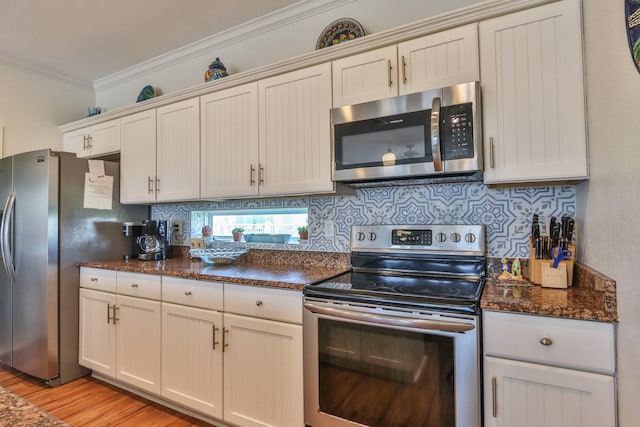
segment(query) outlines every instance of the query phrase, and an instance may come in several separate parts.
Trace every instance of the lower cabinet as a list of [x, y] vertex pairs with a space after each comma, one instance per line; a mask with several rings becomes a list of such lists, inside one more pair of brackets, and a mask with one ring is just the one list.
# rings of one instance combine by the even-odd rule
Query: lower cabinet
[[[82, 267], [81, 272], [80, 309], [80, 364], [100, 374], [200, 414], [206, 418], [242, 427], [266, 426], [299, 427], [304, 425], [303, 402], [302, 293], [298, 291], [201, 281], [171, 277], [95, 269]], [[222, 312], [227, 306], [232, 312]]]
[[608, 323], [489, 311], [485, 311], [483, 315], [484, 325], [484, 427], [491, 427], [612, 427], [616, 427], [615, 344], [615, 333], [614, 324]]

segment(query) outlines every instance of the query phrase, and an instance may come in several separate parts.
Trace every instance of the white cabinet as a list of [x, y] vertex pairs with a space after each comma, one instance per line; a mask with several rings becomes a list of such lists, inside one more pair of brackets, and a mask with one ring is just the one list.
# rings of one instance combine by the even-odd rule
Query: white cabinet
[[149, 203], [155, 201], [156, 154], [156, 111], [153, 109], [124, 117], [121, 122], [122, 132], [120, 199], [121, 203]]
[[[160, 295], [160, 276], [145, 275], [133, 273], [81, 268], [79, 356], [80, 364], [97, 372], [151, 393], [160, 394], [160, 328], [161, 322], [159, 301], [150, 299]], [[111, 280], [115, 277], [115, 287]]]
[[144, 203], [178, 201], [196, 199], [200, 197], [200, 178], [199, 169], [200, 161], [199, 100], [195, 98], [128, 116], [122, 119], [121, 188], [121, 202], [126, 203]]
[[259, 154], [260, 158], [257, 175], [261, 195], [287, 195], [334, 192], [335, 187], [331, 177], [331, 146], [330, 125], [331, 93], [331, 64], [326, 63], [258, 81], [259, 108]]
[[302, 293], [297, 291], [229, 284], [225, 284], [224, 345], [224, 420], [233, 424], [250, 427], [264, 426], [297, 427], [304, 425], [303, 400], [302, 317]]
[[258, 195], [258, 170], [260, 166], [258, 143], [258, 83], [254, 82], [200, 97], [201, 125], [201, 194], [202, 198], [215, 197], [245, 197]]
[[157, 124], [156, 165], [155, 191], [157, 201], [176, 201], [196, 199], [200, 197], [200, 131], [199, 98], [194, 98], [164, 106], [156, 109]]
[[333, 81], [333, 106], [337, 107], [370, 101], [473, 81], [479, 80], [478, 40], [477, 25], [474, 23], [408, 41], [403, 43], [373, 50], [334, 61], [332, 65]]
[[170, 400], [214, 418], [222, 419], [223, 387], [223, 321], [221, 312], [223, 301], [223, 284], [215, 282], [203, 282], [164, 276], [163, 280], [162, 331], [162, 396]]
[[84, 128], [69, 132], [63, 134], [63, 151], [75, 153], [80, 158], [102, 156], [119, 152], [121, 148], [120, 119], [115, 119]]
[[579, 0], [565, 0], [480, 22], [479, 30], [481, 75], [484, 111], [485, 183], [531, 182], [581, 179], [588, 178], [583, 71], [581, 15]]
[[613, 324], [499, 312], [485, 311], [483, 315], [484, 325], [484, 407], [485, 427], [553, 426], [574, 427], [612, 427], [616, 426], [615, 381], [615, 333]]

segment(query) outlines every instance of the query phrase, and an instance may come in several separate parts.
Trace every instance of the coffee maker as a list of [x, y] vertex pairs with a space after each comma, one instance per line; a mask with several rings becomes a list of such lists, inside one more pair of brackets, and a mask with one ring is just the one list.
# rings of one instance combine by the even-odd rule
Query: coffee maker
[[137, 259], [139, 255], [140, 251], [139, 245], [137, 240], [139, 236], [143, 234], [145, 228], [142, 222], [123, 222], [123, 234], [128, 244], [124, 245], [127, 249], [127, 253], [123, 254], [123, 259], [127, 260], [132, 259]]
[[139, 250], [138, 258], [141, 260], [163, 260], [167, 258], [168, 248], [168, 244], [167, 221], [144, 220], [143, 223], [143, 233], [136, 238]]

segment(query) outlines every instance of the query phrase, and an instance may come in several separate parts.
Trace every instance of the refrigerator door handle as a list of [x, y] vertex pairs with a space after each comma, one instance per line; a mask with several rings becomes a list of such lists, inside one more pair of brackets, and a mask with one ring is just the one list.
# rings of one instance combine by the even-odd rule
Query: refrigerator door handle
[[13, 264], [13, 257], [11, 253], [10, 242], [10, 232], [11, 216], [12, 218], [15, 204], [15, 198], [16, 196], [14, 191], [12, 191], [6, 201], [4, 212], [0, 226], [0, 249], [2, 256], [5, 269], [11, 280], [15, 280], [16, 273]]

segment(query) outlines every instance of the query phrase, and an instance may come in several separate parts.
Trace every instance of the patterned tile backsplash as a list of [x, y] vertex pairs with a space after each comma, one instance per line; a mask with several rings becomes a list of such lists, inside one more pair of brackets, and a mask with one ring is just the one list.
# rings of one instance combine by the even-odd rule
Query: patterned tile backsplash
[[[173, 245], [187, 245], [191, 235], [196, 236], [201, 228], [201, 223], [192, 223], [191, 212], [202, 210], [301, 207], [307, 207], [309, 211], [309, 241], [300, 245], [251, 244], [263, 248], [343, 252], [349, 252], [350, 225], [359, 224], [427, 224], [438, 223], [483, 224], [487, 226], [488, 257], [527, 257], [531, 218], [534, 213], [539, 214], [542, 224], [547, 224], [551, 216], [559, 217], [565, 213], [575, 217], [576, 203], [575, 186], [553, 186], [491, 189], [481, 183], [455, 183], [357, 189], [354, 196], [309, 197], [243, 200], [156, 205], [152, 206], [152, 218], [158, 220], [181, 221], [184, 232], [181, 237], [173, 240]], [[545, 234], [547, 229], [542, 225], [541, 233]], [[200, 222], [197, 217], [193, 222]]]

